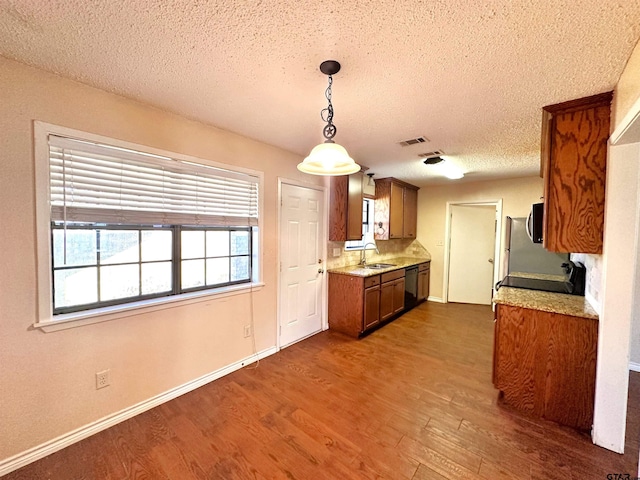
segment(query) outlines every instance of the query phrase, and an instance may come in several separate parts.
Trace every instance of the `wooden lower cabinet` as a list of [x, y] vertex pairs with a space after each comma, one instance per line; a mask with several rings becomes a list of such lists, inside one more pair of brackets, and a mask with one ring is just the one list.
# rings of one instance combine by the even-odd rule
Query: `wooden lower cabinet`
[[503, 393], [503, 402], [532, 415], [583, 430], [591, 430], [593, 418], [598, 320], [582, 318], [506, 305], [497, 304], [494, 345], [494, 364], [493, 379], [495, 387]]
[[380, 322], [380, 308], [381, 288], [379, 284], [365, 289], [364, 292], [364, 302], [363, 325], [363, 331], [372, 328]]
[[395, 271], [368, 277], [363, 277], [329, 272], [329, 279], [328, 284], [329, 290], [328, 312], [329, 328], [356, 337], [368, 330], [404, 311], [405, 279], [405, 269], [400, 269]]
[[430, 261], [425, 263], [419, 264], [418, 282], [418, 286], [417, 301], [421, 302], [428, 299], [429, 295]]
[[384, 321], [390, 318], [404, 310], [405, 280], [405, 269], [399, 270], [387, 273], [381, 275], [380, 300], [380, 321]]

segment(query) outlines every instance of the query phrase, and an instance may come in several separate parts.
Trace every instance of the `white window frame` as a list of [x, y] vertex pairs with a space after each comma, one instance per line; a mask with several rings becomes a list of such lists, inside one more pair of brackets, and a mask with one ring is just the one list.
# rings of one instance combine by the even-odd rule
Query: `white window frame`
[[[265, 285], [262, 280], [263, 248], [263, 233], [264, 173], [259, 171], [176, 153], [38, 121], [34, 121], [35, 192], [36, 218], [36, 261], [38, 317], [34, 327], [47, 331], [53, 331], [106, 321], [197, 302], [208, 301], [215, 298], [241, 294], [259, 290]], [[170, 296], [132, 302], [124, 304], [53, 316], [51, 253], [51, 223], [49, 185], [49, 135], [58, 135], [81, 139], [175, 159], [251, 175], [258, 178], [258, 209], [260, 213], [256, 233], [253, 240], [257, 245], [252, 254], [253, 269], [252, 282]]]
[[[370, 206], [367, 233], [363, 233], [363, 237], [359, 240], [354, 240], [346, 241], [344, 247], [344, 251], [358, 251], [365, 250], [364, 246], [370, 243], [375, 244], [374, 235], [374, 229], [375, 225], [374, 220], [374, 199], [364, 198], [363, 203], [368, 201]], [[369, 246], [365, 249], [371, 250], [376, 249], [376, 247]], [[363, 231], [364, 229], [364, 222], [363, 224]]]

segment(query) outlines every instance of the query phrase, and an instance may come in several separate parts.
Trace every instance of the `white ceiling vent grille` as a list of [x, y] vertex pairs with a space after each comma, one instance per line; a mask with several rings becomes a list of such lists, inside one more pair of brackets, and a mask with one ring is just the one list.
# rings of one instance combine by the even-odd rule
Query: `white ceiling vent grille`
[[425, 158], [436, 157], [444, 154], [444, 151], [440, 150], [435, 150], [431, 152], [422, 153], [418, 154], [418, 157], [423, 158]]
[[425, 137], [423, 136], [419, 137], [406, 140], [397, 143], [401, 146], [404, 147], [421, 143], [425, 143], [430, 141]]

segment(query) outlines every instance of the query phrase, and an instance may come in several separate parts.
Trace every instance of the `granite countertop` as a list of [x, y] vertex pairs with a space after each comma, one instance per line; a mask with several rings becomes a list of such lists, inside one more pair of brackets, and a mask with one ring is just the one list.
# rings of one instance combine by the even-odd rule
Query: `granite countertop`
[[495, 293], [493, 299], [493, 303], [507, 305], [578, 317], [593, 319], [599, 319], [598, 315], [591, 305], [587, 302], [584, 296], [573, 295], [532, 290], [519, 288], [501, 287]]
[[366, 268], [361, 265], [354, 265], [330, 269], [326, 270], [331, 273], [364, 277], [368, 277], [416, 265], [427, 262], [430, 262], [430, 258], [398, 257], [381, 260], [372, 261], [369, 263], [384, 263], [393, 264], [394, 266], [383, 268], [378, 268], [374, 269], [370, 268]]
[[525, 278], [545, 280], [565, 282], [567, 278], [565, 275], [541, 274], [535, 273], [515, 272], [510, 272], [508, 275], [512, 277], [516, 277]]

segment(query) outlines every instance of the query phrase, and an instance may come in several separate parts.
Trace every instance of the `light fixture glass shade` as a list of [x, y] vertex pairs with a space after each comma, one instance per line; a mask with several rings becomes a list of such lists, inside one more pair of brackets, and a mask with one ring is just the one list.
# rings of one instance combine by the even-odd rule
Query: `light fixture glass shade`
[[336, 176], [354, 174], [362, 169], [348, 154], [345, 148], [338, 144], [331, 142], [325, 142], [314, 147], [308, 156], [297, 167], [301, 172], [315, 175]]

